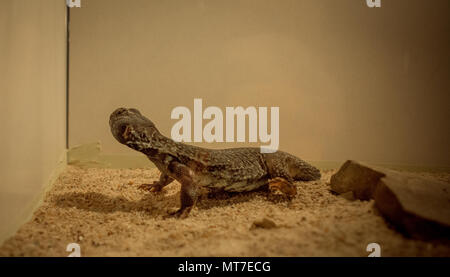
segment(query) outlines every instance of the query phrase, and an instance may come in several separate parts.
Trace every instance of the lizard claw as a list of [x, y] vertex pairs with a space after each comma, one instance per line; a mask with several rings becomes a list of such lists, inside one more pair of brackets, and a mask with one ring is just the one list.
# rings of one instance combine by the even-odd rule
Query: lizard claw
[[151, 184], [142, 184], [138, 187], [139, 189], [148, 191], [153, 192], [160, 192], [162, 190], [163, 186], [161, 186], [159, 182], [155, 182]]
[[165, 218], [163, 219], [170, 218], [177, 218], [182, 219], [187, 218], [190, 212], [192, 207], [188, 207], [186, 208], [181, 208], [177, 210], [173, 211], [169, 211], [167, 215], [163, 217]]
[[289, 197], [293, 197], [296, 195], [297, 191], [295, 186], [284, 178], [277, 177], [269, 181], [269, 189], [272, 195], [278, 195], [280, 194]]

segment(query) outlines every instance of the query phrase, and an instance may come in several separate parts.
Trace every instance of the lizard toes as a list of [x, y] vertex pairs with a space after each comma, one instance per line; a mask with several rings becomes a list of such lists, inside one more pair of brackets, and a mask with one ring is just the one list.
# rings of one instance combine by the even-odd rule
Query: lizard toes
[[174, 211], [169, 211], [167, 215], [163, 218], [176, 218], [183, 219], [188, 217], [190, 210], [190, 208], [181, 208]]
[[139, 189], [148, 191], [153, 192], [159, 192], [163, 189], [162, 188], [158, 183], [154, 183], [150, 184], [142, 184], [138, 187]]

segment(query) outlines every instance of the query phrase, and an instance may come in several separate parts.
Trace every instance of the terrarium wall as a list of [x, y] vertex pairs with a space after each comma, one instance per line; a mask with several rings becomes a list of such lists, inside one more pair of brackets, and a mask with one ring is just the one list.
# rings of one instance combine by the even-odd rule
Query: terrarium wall
[[66, 96], [65, 89], [66, 49], [65, 2], [58, 0], [37, 1], [13, 0], [0, 0], [0, 114], [1, 136], [0, 151], [1, 155], [0, 164], [0, 242], [24, 222], [40, 196], [43, 189], [47, 184], [65, 151], [66, 135]]
[[[218, 106], [224, 111], [226, 106], [280, 106], [280, 148], [309, 160], [336, 161], [351, 159], [382, 163], [436, 165], [450, 165], [450, 150], [448, 125], [450, 96], [449, 35], [449, 0], [437, 0], [425, 6], [422, 0], [382, 1], [382, 8], [368, 8], [365, 0], [278, 1], [203, 1], [94, 0], [81, 2], [83, 7], [71, 10], [70, 79], [70, 146], [101, 141], [104, 151], [111, 154], [136, 153], [113, 140], [108, 125], [109, 114], [117, 107], [136, 107], [157, 124], [162, 133], [168, 136], [175, 121], [169, 117], [175, 106], [187, 106], [193, 112], [193, 98], [203, 98], [203, 106]], [[208, 147], [232, 147], [238, 144], [199, 144]]]

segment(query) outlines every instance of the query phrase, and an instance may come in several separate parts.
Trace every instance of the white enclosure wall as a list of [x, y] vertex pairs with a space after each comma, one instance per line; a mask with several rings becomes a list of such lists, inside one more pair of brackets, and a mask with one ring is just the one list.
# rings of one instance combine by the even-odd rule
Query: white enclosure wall
[[[160, 1], [138, 0], [91, 0], [81, 2], [83, 7], [71, 9], [70, 78], [70, 107], [69, 138], [70, 146], [101, 141], [107, 154], [136, 154], [131, 150], [116, 142], [109, 131], [108, 118], [113, 109], [121, 106], [138, 108], [156, 124], [164, 134], [169, 135], [175, 121], [170, 118], [172, 108], [185, 105], [193, 111], [193, 98], [203, 98], [203, 106], [217, 106], [224, 110], [226, 106], [280, 106], [280, 148], [308, 160], [323, 161], [340, 161], [351, 159], [382, 163], [450, 166], [450, 134], [448, 126], [450, 115], [450, 85], [449, 28], [450, 0], [406, 0], [384, 1], [381, 8], [368, 8], [365, 0], [213, 0], [182, 0]], [[207, 147], [234, 147], [238, 144], [205, 144], [198, 144]]]
[[0, 242], [15, 231], [17, 227], [27, 219], [45, 187], [49, 182], [59, 161], [64, 158], [66, 126], [66, 98], [65, 94], [66, 66], [66, 49], [65, 0], [0, 0], [0, 157]]

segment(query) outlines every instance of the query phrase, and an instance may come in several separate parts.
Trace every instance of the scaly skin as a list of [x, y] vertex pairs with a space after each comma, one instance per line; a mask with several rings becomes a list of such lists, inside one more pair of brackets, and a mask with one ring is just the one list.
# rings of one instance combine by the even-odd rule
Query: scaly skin
[[111, 114], [109, 123], [113, 136], [121, 143], [146, 155], [157, 167], [162, 173], [159, 181], [149, 185], [143, 185], [151, 191], [159, 191], [165, 186], [176, 180], [181, 183], [181, 208], [172, 215], [180, 217], [186, 217], [194, 205], [199, 195], [199, 188], [204, 187], [232, 192], [238, 192], [251, 191], [269, 185], [269, 187], [289, 195], [295, 195], [296, 191], [293, 182], [298, 180], [307, 181], [319, 179], [321, 175], [319, 170], [293, 155], [280, 151], [273, 153], [261, 153], [259, 148], [236, 148], [216, 150], [193, 146], [174, 141], [162, 135], [151, 121], [145, 117], [136, 109], [119, 108]]

